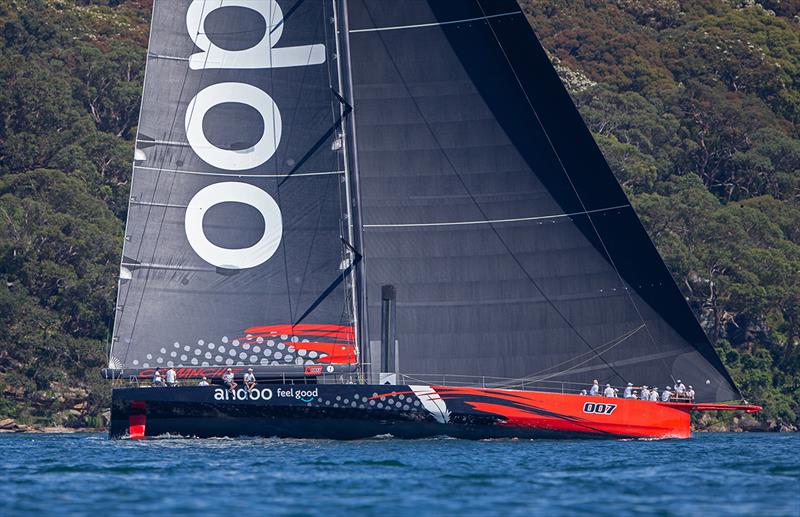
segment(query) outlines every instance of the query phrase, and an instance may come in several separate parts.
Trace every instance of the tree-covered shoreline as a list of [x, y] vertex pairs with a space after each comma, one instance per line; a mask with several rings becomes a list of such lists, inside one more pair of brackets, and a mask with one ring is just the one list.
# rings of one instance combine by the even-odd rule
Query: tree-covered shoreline
[[[747, 399], [767, 408], [752, 419], [733, 420], [733, 416], [707, 417], [696, 422], [700, 427], [774, 430], [800, 427], [800, 81], [800, 0], [743, 1], [727, 0], [521, 0], [521, 4], [620, 182], [627, 192], [674, 277]], [[99, 426], [109, 402], [110, 384], [100, 379], [98, 370], [105, 366], [127, 202], [152, 0], [0, 0], [0, 329], [0, 417], [37, 425]]]

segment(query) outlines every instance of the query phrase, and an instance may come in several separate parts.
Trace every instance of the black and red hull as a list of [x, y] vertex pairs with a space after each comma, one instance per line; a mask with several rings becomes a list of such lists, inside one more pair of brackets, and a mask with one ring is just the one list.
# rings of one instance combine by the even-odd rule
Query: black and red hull
[[690, 436], [690, 411], [699, 407], [692, 404], [654, 402], [564, 394], [484, 388], [433, 386], [403, 386], [339, 384], [261, 385], [251, 393], [239, 388], [234, 392], [218, 387], [132, 388], [114, 390], [109, 437], [114, 438], [171, 435], [204, 437], [269, 436], [302, 438], [357, 439], [389, 434], [399, 438], [419, 438], [443, 435], [471, 439], [495, 438], [686, 438]]

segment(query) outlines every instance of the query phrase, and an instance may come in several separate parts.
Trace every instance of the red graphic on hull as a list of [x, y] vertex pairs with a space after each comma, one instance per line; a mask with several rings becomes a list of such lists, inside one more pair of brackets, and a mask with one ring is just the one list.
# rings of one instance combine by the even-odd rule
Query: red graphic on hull
[[258, 326], [252, 327], [245, 330], [246, 336], [238, 339], [244, 344], [256, 345], [258, 338], [264, 339], [279, 338], [283, 336], [289, 336], [298, 337], [298, 342], [286, 343], [299, 351], [305, 351], [308, 358], [308, 352], [314, 352], [319, 355], [313, 359], [315, 363], [332, 364], [356, 364], [357, 358], [354, 330], [352, 326], [320, 324], [278, 324], [280, 325]]
[[[443, 400], [459, 400], [477, 411], [497, 415], [503, 419], [497, 425], [595, 434], [637, 437], [686, 438], [690, 436], [690, 406], [626, 399], [596, 397], [540, 392], [528, 392], [474, 388], [433, 386]], [[585, 402], [612, 401], [618, 407], [610, 414], [596, 414], [583, 412]]]

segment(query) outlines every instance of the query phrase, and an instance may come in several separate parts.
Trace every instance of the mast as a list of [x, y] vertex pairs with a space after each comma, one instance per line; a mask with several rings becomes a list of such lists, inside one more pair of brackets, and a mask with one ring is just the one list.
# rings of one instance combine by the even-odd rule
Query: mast
[[348, 228], [348, 236], [352, 249], [350, 250], [352, 267], [351, 286], [353, 299], [355, 332], [359, 361], [359, 377], [362, 382], [370, 383], [371, 365], [371, 356], [367, 331], [366, 290], [363, 284], [364, 280], [363, 233], [361, 218], [360, 196], [355, 119], [352, 112], [354, 104], [352, 83], [348, 9], [347, 0], [333, 0], [335, 5], [334, 14], [334, 21], [336, 29], [337, 63], [339, 74], [339, 91], [346, 104], [342, 104], [343, 123], [342, 128], [344, 141]]

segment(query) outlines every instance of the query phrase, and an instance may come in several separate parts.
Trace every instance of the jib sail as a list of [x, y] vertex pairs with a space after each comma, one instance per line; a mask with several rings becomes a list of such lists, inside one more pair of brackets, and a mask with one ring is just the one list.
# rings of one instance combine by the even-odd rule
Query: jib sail
[[109, 369], [142, 369], [163, 366], [202, 367], [236, 365], [259, 366], [351, 365], [358, 361], [354, 345], [352, 297], [348, 294], [349, 254], [342, 238], [346, 235], [345, 169], [340, 133], [342, 105], [333, 88], [338, 83], [332, 2], [279, 2], [271, 0], [155, 0], [146, 71]]
[[540, 381], [635, 383], [663, 387], [679, 379], [694, 385], [699, 399], [716, 401], [740, 398], [735, 386], [690, 310], [576, 110], [515, 0], [409, 0], [405, 1], [349, 0], [349, 31], [363, 231], [363, 251], [367, 285], [369, 338], [379, 340], [381, 287], [390, 283], [397, 288], [397, 325], [401, 370], [409, 375], [440, 374], [518, 378]]

